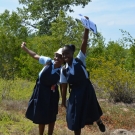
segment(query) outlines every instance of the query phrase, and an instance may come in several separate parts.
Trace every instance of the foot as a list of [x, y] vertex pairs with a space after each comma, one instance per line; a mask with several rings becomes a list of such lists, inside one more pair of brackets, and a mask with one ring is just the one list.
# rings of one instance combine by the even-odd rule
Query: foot
[[105, 130], [105, 126], [102, 121], [98, 121], [97, 124], [101, 132], [105, 132], [106, 128]]

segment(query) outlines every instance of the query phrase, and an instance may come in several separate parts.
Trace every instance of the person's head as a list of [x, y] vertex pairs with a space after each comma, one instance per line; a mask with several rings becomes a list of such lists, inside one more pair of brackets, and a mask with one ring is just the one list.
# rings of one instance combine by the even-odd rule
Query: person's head
[[65, 45], [62, 50], [62, 56], [64, 60], [66, 63], [70, 63], [73, 58], [73, 57], [75, 50], [75, 46], [73, 45]]
[[62, 52], [62, 48], [59, 48], [54, 54], [54, 64], [58, 66], [58, 67], [62, 65], [63, 63]]

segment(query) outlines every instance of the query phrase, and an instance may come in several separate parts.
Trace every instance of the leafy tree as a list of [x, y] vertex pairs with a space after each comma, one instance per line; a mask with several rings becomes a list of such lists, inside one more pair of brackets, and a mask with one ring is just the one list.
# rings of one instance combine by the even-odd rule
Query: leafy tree
[[23, 26], [22, 26], [21, 22], [21, 18], [17, 15], [18, 14], [14, 12], [13, 11], [11, 15], [8, 10], [4, 10], [6, 11], [4, 13], [0, 15], [0, 33], [1, 31], [0, 38], [0, 64], [1, 62], [0, 71], [0, 76], [4, 77], [2, 78], [10, 79], [14, 77], [14, 75], [18, 68], [18, 64], [15, 58], [19, 56], [20, 52], [19, 50], [20, 44], [23, 41], [21, 40], [25, 40], [28, 35], [27, 29]]
[[113, 61], [111, 60], [115, 60], [117, 65], [121, 64], [125, 64], [124, 61], [125, 63], [125, 59], [127, 55], [127, 52], [125, 48], [120, 44], [116, 42], [112, 41], [111, 40], [108, 44], [108, 46], [106, 48], [106, 53], [105, 51], [106, 57], [105, 55], [106, 59], [106, 60]]
[[[82, 38], [82, 34], [84, 29], [82, 25], [81, 24], [76, 22], [72, 17], [66, 16], [67, 15], [63, 12], [60, 12], [60, 13], [55, 22], [51, 23], [51, 27], [52, 35], [43, 35], [34, 37], [30, 38], [32, 37], [27, 38], [27, 46], [31, 49], [33, 50], [40, 55], [44, 55], [52, 58], [52, 60], [54, 56], [54, 52], [59, 48], [65, 45], [66, 44], [75, 44], [77, 51], [78, 49], [79, 51]], [[42, 67], [36, 62], [34, 62], [32, 58], [31, 58], [25, 53], [21, 53], [21, 58], [23, 58], [22, 63], [20, 60], [19, 62], [21, 63], [20, 70], [21, 71], [19, 76], [21, 76], [24, 78], [30, 79], [34, 79], [36, 78], [39, 71]], [[78, 51], [75, 52], [78, 53]]]
[[89, 45], [90, 43], [87, 53], [86, 63], [87, 65], [88, 70], [90, 73], [93, 68], [98, 68], [102, 62], [101, 61], [103, 58], [104, 60], [105, 54], [105, 48], [106, 50], [105, 44], [105, 40], [102, 35], [101, 33], [95, 34], [97, 35], [90, 33], [90, 40]]
[[[58, 15], [61, 10], [65, 12], [70, 11], [68, 12], [73, 12], [73, 6], [83, 5], [81, 6], [84, 7], [92, 0], [80, 0], [82, 1], [76, 0], [78, 1], [70, 0], [37, 0], [19, 0], [19, 3], [24, 5], [25, 6], [21, 9], [22, 8], [18, 8], [19, 13], [22, 15], [23, 15], [23, 20], [25, 24], [32, 26], [32, 27], [37, 29], [40, 35], [45, 34], [51, 34], [50, 28], [51, 24], [52, 21], [53, 23], [56, 19]], [[32, 24], [30, 21], [29, 20], [35, 21]]]
[[126, 48], [128, 56], [127, 54], [127, 56], [125, 60], [125, 68], [128, 70], [130, 70], [134, 72], [135, 70], [135, 38], [132, 37], [129, 32], [122, 30], [121, 30], [123, 37], [124, 38], [120, 41], [122, 42], [124, 47]]
[[9, 14], [11, 13], [7, 10], [6, 9], [4, 13], [0, 15], [0, 28], [4, 28], [6, 33], [4, 34], [11, 34], [13, 36], [24, 39], [28, 36], [28, 29], [22, 25], [22, 18], [20, 18], [16, 12], [12, 12], [12, 14]]
[[[30, 38], [28, 37], [26, 41], [24, 41], [28, 44], [26, 44], [28, 48], [32, 50], [37, 53], [37, 54], [42, 55], [49, 57], [51, 57], [53, 60], [54, 52], [59, 48], [56, 43], [57, 42], [55, 38], [53, 38], [50, 36], [42, 35], [44, 36], [38, 36]], [[17, 60], [20, 64], [19, 66], [19, 70], [20, 72], [18, 74], [19, 77], [24, 78], [30, 80], [35, 80], [37, 78], [39, 71], [44, 67], [37, 62], [39, 61], [36, 61], [27, 54], [25, 53], [27, 52], [22, 51], [20, 47], [21, 52], [19, 58], [18, 56]]]
[[77, 50], [80, 49], [80, 44], [81, 46], [82, 39], [84, 28], [81, 24], [82, 23], [80, 23], [76, 21], [71, 17], [66, 15], [67, 14], [61, 11], [55, 22], [53, 22], [51, 26], [52, 36], [53, 37], [57, 39], [57, 42], [59, 46], [60, 47], [64, 46], [66, 44], [73, 44], [75, 45]]
[[130, 48], [131, 46], [135, 46], [135, 38], [132, 37], [129, 32], [125, 31], [121, 29], [120, 30], [122, 33], [123, 39], [120, 41], [122, 42], [124, 47], [126, 48]]
[[102, 93], [104, 92], [108, 93], [105, 95], [108, 95], [111, 101], [117, 102], [132, 103], [134, 101], [135, 91], [134, 80], [135, 82], [135, 73], [133, 73], [121, 68], [121, 65], [117, 65], [117, 62], [114, 60], [110, 61], [106, 61], [102, 59], [102, 64], [100, 64], [100, 67], [94, 69], [93, 67], [91, 74], [92, 80], [97, 86], [100, 90], [103, 90]]

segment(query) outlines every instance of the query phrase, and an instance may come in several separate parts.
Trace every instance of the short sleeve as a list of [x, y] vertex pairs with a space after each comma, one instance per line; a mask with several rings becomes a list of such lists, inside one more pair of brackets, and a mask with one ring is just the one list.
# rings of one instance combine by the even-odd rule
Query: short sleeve
[[85, 66], [86, 66], [86, 62], [85, 61], [86, 57], [82, 52], [81, 50], [80, 50], [77, 56], [77, 58], [79, 58], [82, 62], [84, 65]]
[[44, 65], [52, 60], [51, 59], [51, 58], [44, 56], [40, 56], [39, 61], [39, 63]]
[[62, 71], [62, 67], [61, 69], [60, 74], [60, 81], [58, 82], [63, 83], [67, 83], [67, 79], [64, 75]]

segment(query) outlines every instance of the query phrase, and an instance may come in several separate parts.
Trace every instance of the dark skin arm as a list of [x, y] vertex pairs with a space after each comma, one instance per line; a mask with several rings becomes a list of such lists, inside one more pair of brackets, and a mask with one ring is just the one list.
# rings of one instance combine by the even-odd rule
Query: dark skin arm
[[21, 47], [23, 50], [33, 58], [36, 60], [39, 60], [40, 56], [31, 50], [26, 47], [26, 43], [24, 42], [22, 42]]
[[[26, 43], [24, 42], [22, 42], [21, 47], [23, 50], [33, 58], [34, 58], [34, 59], [39, 61], [40, 55], [39, 55], [33, 51], [26, 47]], [[50, 64], [50, 62], [49, 62], [44, 65], [46, 65]]]
[[66, 107], [66, 100], [67, 88], [67, 83], [63, 83], [62, 85], [61, 83], [62, 93], [62, 107]]
[[[90, 30], [85, 28], [84, 34], [81, 47], [81, 50], [83, 54], [86, 54], [87, 44], [89, 32], [89, 31]], [[88, 19], [90, 18], [86, 17], [84, 18]]]
[[59, 86], [60, 88], [60, 92], [62, 98], [62, 84], [60, 84]]

